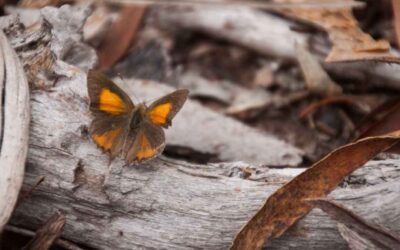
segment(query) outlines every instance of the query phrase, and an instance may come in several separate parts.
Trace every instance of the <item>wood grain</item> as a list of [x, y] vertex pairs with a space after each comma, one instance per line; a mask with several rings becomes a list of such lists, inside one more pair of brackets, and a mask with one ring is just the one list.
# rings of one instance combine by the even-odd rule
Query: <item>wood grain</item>
[[29, 110], [29, 90], [27, 80], [21, 64], [16, 54], [10, 45], [4, 33], [0, 30], [0, 104], [0, 165], [1, 169], [0, 180], [0, 233], [9, 219], [16, 203], [23, 179], [28, 146]]

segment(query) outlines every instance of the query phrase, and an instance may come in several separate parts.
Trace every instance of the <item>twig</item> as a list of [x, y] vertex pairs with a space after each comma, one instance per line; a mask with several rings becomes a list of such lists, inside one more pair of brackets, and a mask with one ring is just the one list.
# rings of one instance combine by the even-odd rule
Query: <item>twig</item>
[[50, 248], [53, 243], [61, 234], [66, 223], [66, 219], [64, 215], [58, 212], [49, 218], [49, 219], [43, 226], [39, 228], [34, 237], [22, 250], [46, 250]]
[[316, 111], [321, 107], [330, 104], [347, 104], [351, 106], [360, 106], [359, 101], [355, 100], [354, 96], [337, 95], [335, 96], [331, 96], [323, 99], [316, 102], [314, 102], [307, 106], [300, 112], [299, 117], [301, 119]]
[[22, 194], [21, 195], [17, 202], [17, 203], [16, 207], [17, 206], [32, 194], [33, 191], [45, 180], [45, 176], [41, 176], [37, 182], [36, 182], [34, 186], [29, 189], [26, 193]]
[[[22, 228], [12, 225], [9, 224], [5, 226], [5, 231], [7, 231], [25, 236], [29, 237], [33, 237], [35, 236], [35, 232], [27, 229]], [[84, 249], [75, 244], [69, 241], [63, 239], [59, 239], [55, 241], [55, 244], [68, 250], [82, 250]]]

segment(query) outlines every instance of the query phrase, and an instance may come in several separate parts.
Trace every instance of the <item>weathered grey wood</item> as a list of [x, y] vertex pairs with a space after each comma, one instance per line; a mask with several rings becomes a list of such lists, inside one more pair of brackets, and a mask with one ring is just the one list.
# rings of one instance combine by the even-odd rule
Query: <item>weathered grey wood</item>
[[[297, 166], [301, 161], [301, 156], [303, 152], [287, 143], [276, 139], [273, 135], [262, 133], [247, 126], [231, 118], [225, 117], [215, 112], [203, 107], [199, 103], [192, 101], [188, 101], [177, 116], [172, 122], [173, 126], [165, 132], [168, 144], [177, 146], [186, 147], [205, 154], [216, 154], [219, 161], [243, 161], [254, 164], [262, 164], [271, 166]], [[143, 100], [152, 100], [165, 94], [172, 92], [172, 88], [149, 81], [125, 80], [121, 85], [132, 96], [136, 95]]]
[[29, 114], [29, 90], [27, 81], [21, 64], [16, 54], [10, 45], [4, 33], [0, 29], [0, 125], [0, 214], [0, 233], [9, 219], [16, 203], [23, 179], [25, 166], [25, 162], [28, 148]]
[[306, 45], [307, 38], [304, 34], [298, 33], [290, 29], [290, 26], [294, 24], [283, 19], [266, 13], [260, 10], [244, 7], [229, 8], [210, 6], [191, 6], [190, 8], [180, 7], [158, 7], [153, 10], [155, 18], [163, 28], [172, 29], [184, 29], [195, 30], [205, 32], [219, 38], [222, 38], [256, 51], [264, 55], [271, 55], [279, 57], [295, 59], [296, 54], [294, 44], [297, 43]]
[[339, 223], [338, 226], [339, 231], [344, 239], [348, 242], [349, 248], [352, 250], [358, 250], [373, 249], [377, 250], [384, 249], [378, 247], [371, 241], [361, 236], [356, 232], [343, 224]]
[[[382, 228], [367, 222], [365, 220], [343, 206], [333, 202], [326, 199], [317, 199], [311, 201], [315, 206], [323, 211], [329, 215], [333, 219], [343, 226], [347, 227], [367, 240], [372, 241], [376, 248], [387, 249], [391, 249], [395, 250], [400, 249], [400, 238], [397, 234], [393, 234]], [[339, 226], [339, 230], [342, 236], [350, 243], [343, 233]]]
[[[278, 169], [269, 169], [265, 166], [238, 162], [197, 165], [165, 158], [160, 158], [146, 164], [128, 167], [118, 158], [109, 164], [109, 158], [88, 138], [87, 127], [91, 120], [86, 89], [86, 74], [76, 67], [65, 63], [58, 58], [53, 69], [59, 77], [50, 90], [34, 90], [31, 97], [32, 119], [28, 159], [23, 188], [28, 191], [43, 175], [46, 179], [23, 201], [15, 212], [11, 224], [32, 230], [37, 228], [58, 209], [66, 215], [66, 223], [62, 237], [74, 242], [100, 249], [227, 249], [241, 226], [254, 214], [268, 195], [302, 170], [290, 168]], [[399, 184], [400, 172], [400, 160], [387, 160], [370, 163], [368, 167], [359, 171], [347, 183], [346, 187], [337, 189], [331, 196], [365, 218], [387, 227], [394, 232], [400, 232], [400, 189]], [[221, 141], [221, 134], [230, 135], [243, 131], [241, 136], [249, 134], [258, 140], [267, 141], [268, 136], [245, 127], [231, 120], [208, 110], [196, 103], [189, 101], [178, 115], [167, 135], [168, 142], [201, 150], [214, 144], [214, 139], [226, 144], [224, 149], [215, 149], [221, 156], [232, 157], [234, 147], [239, 148], [236, 153], [242, 157], [249, 142], [244, 139], [230, 138], [226, 141]], [[347, 245], [338, 232], [336, 225], [322, 211], [314, 210], [283, 237], [270, 243], [271, 249], [322, 249], [346, 249]], [[150, 82], [126, 80], [126, 89], [145, 99], [155, 97], [170, 90], [162, 85]], [[258, 144], [254, 157], [267, 157], [261, 161], [268, 165], [274, 163], [271, 158], [293, 163], [293, 158], [285, 156], [262, 144]], [[71, 18], [68, 23], [72, 23], [77, 12], [65, 7], [58, 10], [51, 7], [52, 17]], [[258, 170], [245, 180], [238, 177], [244, 175], [241, 168], [253, 167]], [[202, 141], [195, 137], [201, 134], [210, 135]], [[71, 12], [71, 15], [56, 15], [58, 11]], [[223, 129], [215, 128], [218, 123]], [[51, 33], [60, 32], [61, 28]]]
[[[174, 29], [180, 31], [184, 29], [200, 31], [219, 38], [224, 39], [248, 48], [266, 56], [275, 56], [279, 58], [285, 58], [293, 60], [296, 58], [295, 47], [295, 43], [303, 45], [308, 45], [309, 37], [307, 34], [294, 31], [290, 27], [296, 27], [295, 23], [262, 11], [244, 7], [233, 8], [196, 6], [188, 7], [162, 7], [154, 8], [153, 13], [154, 19], [163, 27], [169, 29]], [[400, 65], [395, 64], [355, 62], [353, 63], [337, 63], [325, 65], [329, 71], [347, 79], [354, 79], [363, 83], [367, 82], [374, 85], [389, 87], [398, 90], [400, 89]], [[313, 48], [318, 48], [317, 54], [322, 58], [326, 55], [321, 55], [321, 52], [327, 54], [330, 48], [328, 42], [313, 44]]]
[[[398, 201], [399, 197], [400, 185], [398, 179], [400, 175], [399, 168], [399, 160], [386, 160], [382, 161], [371, 161], [364, 167], [353, 174], [344, 187], [338, 188], [328, 196], [342, 204], [369, 222], [382, 226], [388, 229], [393, 233], [400, 234], [400, 220], [399, 205]], [[280, 238], [272, 241], [271, 247], [278, 249], [294, 249], [291, 247], [298, 247], [308, 249], [348, 249], [347, 244], [342, 244], [342, 240], [341, 236], [337, 234], [337, 222], [331, 220], [322, 215], [322, 210], [315, 209]]]
[[[25, 189], [31, 187], [40, 175], [46, 176], [45, 182], [17, 210], [11, 223], [25, 227], [36, 227], [58, 208], [67, 215], [67, 222], [63, 237], [72, 241], [104, 249], [170, 248], [177, 249], [204, 248], [211, 249], [226, 249], [238, 230], [262, 204], [264, 199], [290, 177], [284, 174], [285, 170], [277, 170], [268, 177], [279, 181], [272, 182], [255, 182], [227, 176], [235, 172], [235, 168], [247, 166], [238, 163], [195, 166], [184, 162], [174, 162], [170, 163], [158, 160], [150, 164], [136, 167], [122, 167], [120, 162], [115, 162], [108, 168], [107, 159], [94, 149], [86, 154], [85, 158], [80, 159], [60, 148], [31, 146], [31, 156], [25, 183]], [[370, 164], [381, 173], [373, 176], [381, 183], [370, 183], [363, 178], [370, 175], [366, 168], [357, 179], [364, 185], [337, 189], [332, 196], [369, 220], [387, 227], [395, 232], [400, 233], [399, 198], [399, 163], [385, 161]], [[332, 248], [346, 249], [346, 244], [337, 231], [336, 223], [332, 221], [322, 212], [315, 210], [298, 223], [296, 227], [270, 245], [271, 249], [290, 249], [294, 247], [311, 249]], [[383, 172], [386, 166], [393, 168], [392, 172]]]

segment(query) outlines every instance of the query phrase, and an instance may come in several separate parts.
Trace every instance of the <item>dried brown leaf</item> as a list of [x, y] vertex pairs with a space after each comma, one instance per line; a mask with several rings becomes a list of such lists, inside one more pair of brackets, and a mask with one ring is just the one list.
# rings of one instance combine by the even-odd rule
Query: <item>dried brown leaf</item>
[[140, 28], [142, 20], [145, 14], [146, 6], [131, 5], [127, 5], [122, 8], [120, 15], [117, 21], [111, 26], [109, 31], [104, 39], [100, 45], [98, 49], [99, 63], [99, 69], [103, 70], [107, 70], [126, 54], [133, 42]]
[[363, 138], [367, 137], [376, 136], [388, 133], [395, 130], [399, 129], [400, 125], [400, 101], [397, 99], [386, 103], [379, 107], [374, 111], [375, 115], [379, 115], [376, 113], [380, 113], [381, 115], [376, 122], [369, 126], [360, 134], [359, 138]]
[[377, 154], [388, 149], [400, 140], [400, 130], [383, 136], [365, 138], [353, 143], [348, 144], [337, 149], [316, 163], [310, 168], [293, 179], [270, 196], [262, 207], [241, 230], [234, 239], [231, 249], [261, 249], [265, 241], [270, 239], [279, 237], [292, 225], [311, 210], [314, 207], [305, 200], [309, 199], [322, 198], [328, 194], [348, 175], [360, 167]]
[[265, 9], [279, 9], [297, 7], [305, 8], [328, 7], [332, 8], [351, 7], [359, 7], [364, 5], [358, 1], [344, 0], [336, 0], [333, 2], [322, 2], [322, 3], [314, 1], [309, 3], [304, 3], [297, 1], [289, 1], [291, 2], [274, 3], [280, 1], [275, 1], [266, 2], [268, 1], [250, 0], [185, 0], [105, 0], [105, 2], [113, 3], [128, 4], [146, 4], [169, 5], [187, 5], [191, 6], [196, 5], [217, 6], [220, 5], [224, 7], [235, 6], [242, 6], [258, 8]]
[[346, 208], [334, 202], [324, 199], [316, 199], [308, 201], [315, 206], [319, 208], [329, 215], [334, 220], [343, 224], [347, 227], [372, 243], [376, 248], [391, 249], [400, 249], [400, 237], [389, 232], [387, 230], [377, 226], [375, 226], [367, 222]]
[[362, 97], [353, 96], [349, 95], [340, 95], [336, 96], [330, 96], [312, 103], [308, 105], [300, 111], [299, 118], [304, 118], [313, 113], [323, 106], [331, 104], [345, 104], [356, 107], [360, 110], [366, 112], [370, 111], [368, 106], [364, 101]]
[[366, 137], [362, 135], [365, 133], [373, 126], [381, 120], [392, 111], [392, 110], [396, 105], [400, 104], [400, 99], [398, 98], [393, 98], [388, 100], [384, 100], [378, 103], [376, 103], [372, 109], [357, 125], [355, 129], [358, 135], [356, 138], [357, 138]]
[[18, 2], [18, 6], [20, 7], [29, 8], [42, 8], [46, 6], [53, 6], [62, 4], [62, 3], [67, 1], [63, 0], [21, 0]]
[[[400, 121], [400, 100], [396, 99], [382, 105], [372, 112], [373, 113], [365, 123], [366, 124], [360, 125], [365, 128], [357, 138], [362, 138], [381, 135], [399, 129]], [[399, 143], [388, 149], [387, 153], [388, 152], [393, 153], [400, 153], [400, 145]], [[374, 115], [379, 116], [377, 120], [371, 124], [370, 119], [372, 119]]]
[[[384, 40], [374, 40], [370, 35], [363, 32], [360, 27], [355, 17], [353, 16], [351, 8], [346, 7], [339, 9], [320, 8], [310, 9], [292, 8], [279, 12], [285, 15], [303, 20], [311, 23], [322, 28], [328, 32], [329, 37], [333, 44], [333, 46], [329, 54], [326, 59], [327, 62], [341, 62], [366, 60], [387, 61], [395, 63], [399, 63], [400, 59], [394, 54], [390, 52], [390, 45], [388, 41]], [[295, 2], [292, 0], [274, 0], [278, 2]], [[305, 3], [311, 1], [305, 0], [297, 0], [296, 3]], [[324, 0], [324, 2], [332, 2], [332, 0]]]
[[392, 0], [392, 4], [394, 17], [394, 23], [395, 31], [397, 42], [398, 47], [400, 47], [400, 0]]

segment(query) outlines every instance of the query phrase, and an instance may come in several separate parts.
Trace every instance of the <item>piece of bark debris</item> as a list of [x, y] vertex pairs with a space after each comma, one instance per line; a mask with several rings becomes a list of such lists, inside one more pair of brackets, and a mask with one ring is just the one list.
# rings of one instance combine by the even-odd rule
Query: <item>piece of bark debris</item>
[[58, 212], [48, 219], [48, 221], [44, 225], [39, 228], [35, 236], [22, 250], [46, 250], [50, 248], [54, 241], [58, 239], [62, 232], [64, 228], [66, 221], [66, 216]]

